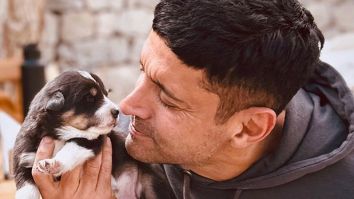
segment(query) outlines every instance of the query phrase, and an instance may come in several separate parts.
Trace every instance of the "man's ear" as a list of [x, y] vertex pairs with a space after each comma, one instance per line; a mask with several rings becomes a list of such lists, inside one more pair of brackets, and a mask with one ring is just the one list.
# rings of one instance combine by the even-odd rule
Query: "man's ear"
[[59, 111], [64, 107], [65, 99], [63, 95], [60, 91], [56, 91], [50, 98], [47, 103], [46, 106], [46, 111]]
[[271, 133], [275, 126], [277, 117], [275, 112], [271, 109], [263, 107], [254, 107], [247, 109], [240, 112], [240, 117], [242, 121], [235, 125], [234, 132], [232, 140], [234, 147], [240, 148], [244, 148], [248, 146], [259, 142], [263, 140]]

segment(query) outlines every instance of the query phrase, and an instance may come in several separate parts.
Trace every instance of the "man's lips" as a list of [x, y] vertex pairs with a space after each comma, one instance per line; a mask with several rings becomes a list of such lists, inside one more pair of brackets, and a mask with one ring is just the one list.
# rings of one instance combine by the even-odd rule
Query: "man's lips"
[[129, 125], [130, 134], [131, 132], [132, 136], [136, 137], [137, 136], [142, 136], [146, 137], [147, 136], [143, 133], [137, 130], [136, 130], [135, 126], [131, 123]]

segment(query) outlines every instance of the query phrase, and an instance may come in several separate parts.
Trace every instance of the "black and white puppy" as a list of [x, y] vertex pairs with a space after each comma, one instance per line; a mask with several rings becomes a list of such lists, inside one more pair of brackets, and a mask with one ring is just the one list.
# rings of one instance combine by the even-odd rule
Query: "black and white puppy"
[[47, 84], [41, 90], [34, 98], [30, 106], [28, 114], [16, 139], [14, 151], [14, 168], [15, 180], [17, 189], [16, 194], [16, 199], [40, 199], [40, 194], [38, 189], [35, 185], [31, 172], [34, 161], [35, 154], [41, 140], [45, 136], [49, 136], [55, 140], [54, 158], [39, 161], [36, 168], [40, 171], [57, 177], [83, 163], [100, 152], [104, 139], [104, 135], [108, 135], [111, 139], [112, 143], [113, 160], [112, 177], [112, 187], [118, 199], [129, 199], [144, 198], [148, 199], [163, 198], [171, 198], [171, 191], [161, 170], [158, 166], [139, 162], [131, 158], [127, 153], [124, 146], [125, 138], [122, 133], [117, 133], [112, 131], [116, 124], [119, 112], [117, 106], [107, 98], [107, 92], [100, 78], [93, 74], [83, 71], [69, 71], [63, 73]]

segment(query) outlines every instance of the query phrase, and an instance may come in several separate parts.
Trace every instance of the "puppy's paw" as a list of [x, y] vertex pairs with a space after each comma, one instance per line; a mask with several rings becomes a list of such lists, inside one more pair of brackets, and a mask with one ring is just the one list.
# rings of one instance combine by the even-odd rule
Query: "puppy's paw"
[[40, 172], [50, 174], [57, 176], [58, 176], [62, 173], [63, 167], [62, 163], [54, 159], [43, 159], [45, 160], [40, 160], [37, 167]]

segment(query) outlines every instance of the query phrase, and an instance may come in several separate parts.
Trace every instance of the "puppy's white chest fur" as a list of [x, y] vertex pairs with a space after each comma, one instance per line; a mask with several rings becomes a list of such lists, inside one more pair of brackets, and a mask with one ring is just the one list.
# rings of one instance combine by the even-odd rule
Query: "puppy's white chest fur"
[[59, 140], [55, 140], [54, 143], [55, 143], [55, 147], [54, 150], [53, 155], [56, 155], [60, 150], [61, 149], [62, 149], [65, 143], [65, 141]]

